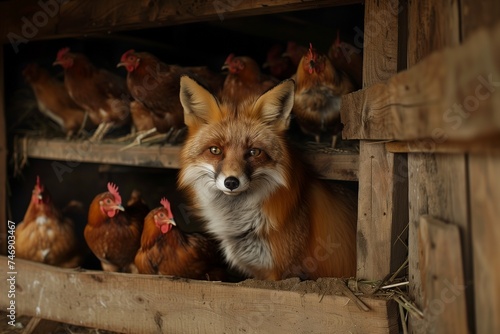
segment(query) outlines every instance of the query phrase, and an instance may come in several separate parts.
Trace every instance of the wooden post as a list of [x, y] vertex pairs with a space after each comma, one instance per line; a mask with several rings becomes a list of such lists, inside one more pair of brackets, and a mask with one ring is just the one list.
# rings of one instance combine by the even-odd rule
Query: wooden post
[[0, 254], [6, 254], [7, 226], [7, 212], [6, 208], [7, 202], [7, 145], [6, 130], [5, 105], [4, 72], [3, 51], [3, 46], [0, 44], [0, 67], [2, 75], [0, 75]]
[[498, 176], [500, 172], [500, 155], [471, 155], [469, 159], [470, 198], [474, 276], [475, 313], [476, 321], [475, 333], [500, 333], [500, 242], [500, 227], [499, 223], [500, 211], [500, 180]]
[[[429, 271], [420, 260], [422, 251], [424, 257], [431, 255], [425, 253], [430, 249], [419, 249], [418, 237], [421, 229], [419, 222], [422, 215], [430, 214], [446, 222], [453, 223], [460, 228], [465, 257], [469, 254], [469, 241], [466, 237], [469, 231], [466, 194], [467, 190], [466, 161], [465, 155], [408, 154], [410, 220], [409, 233], [409, 264], [410, 292], [418, 307], [425, 307], [424, 296], [428, 300], [439, 300], [441, 291], [437, 289], [430, 289], [423, 291], [423, 285], [429, 278], [420, 275]], [[423, 1], [410, 1], [408, 19], [408, 59], [410, 68], [432, 52], [448, 46], [456, 46], [460, 43], [459, 12], [457, 2], [436, 2], [429, 0]], [[438, 317], [432, 317], [432, 309], [424, 308], [425, 317], [424, 322], [410, 316], [410, 332], [415, 333], [425, 332], [426, 328], [438, 327], [448, 332], [453, 332], [453, 321], [464, 320], [467, 325], [467, 313], [462, 314], [460, 319], [453, 319]], [[466, 268], [466, 282], [471, 279], [471, 261], [456, 264]]]
[[[500, 312], [500, 261], [498, 255], [500, 251], [500, 227], [498, 223], [500, 215], [500, 183], [498, 176], [500, 169], [500, 154], [470, 154], [468, 161], [470, 195], [469, 202], [471, 221], [471, 226], [474, 287], [475, 333], [493, 333], [500, 332], [500, 320], [498, 316]], [[496, 0], [477, 1], [469, 0], [461, 0], [461, 16], [462, 38], [467, 38], [479, 28], [484, 27], [492, 27], [500, 21], [500, 2]], [[495, 113], [500, 112], [497, 107]]]
[[[407, 188], [406, 155], [402, 154], [395, 155], [386, 151], [384, 144], [368, 141], [360, 141], [359, 193], [357, 253], [357, 278], [379, 280], [398, 269], [404, 261], [406, 250], [405, 240], [398, 240], [407, 223]], [[403, 9], [398, 1], [392, 2], [371, 0], [365, 2], [365, 15], [363, 77], [364, 88], [374, 83], [386, 80], [397, 72], [398, 46], [398, 17]]]

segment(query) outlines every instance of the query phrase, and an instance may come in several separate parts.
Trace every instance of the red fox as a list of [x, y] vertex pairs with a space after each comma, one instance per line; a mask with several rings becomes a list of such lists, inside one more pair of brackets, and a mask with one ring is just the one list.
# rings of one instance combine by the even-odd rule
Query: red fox
[[188, 136], [181, 152], [178, 186], [188, 193], [208, 232], [220, 241], [222, 250], [228, 263], [245, 274], [258, 279], [279, 280], [291, 277], [299, 277], [303, 279], [316, 279], [320, 277], [352, 277], [356, 270], [356, 244], [357, 196], [346, 188], [336, 187], [332, 190], [329, 184], [317, 178], [294, 151], [286, 138], [294, 96], [294, 80], [285, 80], [255, 99], [236, 105], [218, 99], [192, 78], [184, 75], [181, 79], [180, 99], [184, 110], [185, 122], [188, 128]]

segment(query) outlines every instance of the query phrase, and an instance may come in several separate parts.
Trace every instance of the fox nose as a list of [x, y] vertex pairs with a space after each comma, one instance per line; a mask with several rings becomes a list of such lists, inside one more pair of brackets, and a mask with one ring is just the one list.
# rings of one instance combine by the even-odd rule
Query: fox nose
[[230, 176], [231, 177], [227, 177], [224, 181], [224, 186], [230, 190], [233, 190], [239, 187], [239, 181], [236, 177]]

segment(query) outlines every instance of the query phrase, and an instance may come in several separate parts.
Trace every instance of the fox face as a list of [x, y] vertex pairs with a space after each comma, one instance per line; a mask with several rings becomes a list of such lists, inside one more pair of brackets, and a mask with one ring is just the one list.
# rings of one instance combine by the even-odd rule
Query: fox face
[[267, 92], [254, 101], [248, 101], [239, 106], [221, 105], [217, 99], [194, 80], [184, 76], [181, 80], [181, 102], [185, 111], [185, 120], [189, 130], [189, 135], [181, 155], [185, 167], [181, 173], [181, 184], [200, 185], [201, 193], [209, 193], [210, 197], [225, 196], [246, 196], [261, 199], [278, 187], [286, 187], [290, 176], [287, 172], [290, 162], [286, 154], [287, 146], [284, 134], [288, 126], [293, 97], [294, 86], [293, 81], [286, 81]]

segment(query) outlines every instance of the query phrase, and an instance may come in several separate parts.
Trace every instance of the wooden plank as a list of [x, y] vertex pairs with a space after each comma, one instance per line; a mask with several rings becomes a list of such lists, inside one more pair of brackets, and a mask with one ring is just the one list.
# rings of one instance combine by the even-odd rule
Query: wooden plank
[[[478, 68], [474, 68], [473, 73], [465, 71], [462, 67], [466, 62], [468, 69], [477, 65], [481, 44], [475, 45], [473, 39], [462, 46], [458, 46], [460, 39], [459, 11], [457, 2], [438, 2], [428, 1], [412, 1], [409, 6], [408, 41], [409, 70], [401, 73], [402, 77], [395, 77], [393, 84], [395, 99], [390, 102], [396, 104], [395, 110], [403, 112], [395, 125], [386, 119], [387, 124], [393, 124], [395, 137], [407, 140], [430, 138], [432, 142], [445, 143], [456, 138], [463, 140], [485, 135], [484, 128], [472, 127], [477, 133], [469, 131], [470, 120], [475, 116], [483, 117], [485, 112], [477, 112], [460, 124], [450, 121], [450, 114], [457, 101], [462, 102], [477, 85]], [[419, 222], [422, 215], [428, 214], [447, 222], [455, 224], [463, 235], [462, 244], [466, 255], [470, 249], [470, 241], [465, 237], [468, 231], [467, 190], [466, 164], [464, 155], [408, 154], [410, 216], [409, 235], [409, 262], [410, 294], [418, 306], [425, 306], [422, 284], [421, 270], [419, 240]], [[427, 333], [428, 319], [421, 320], [410, 315], [409, 322], [410, 333]], [[426, 291], [427, 300], [440, 300], [439, 290]], [[471, 262], [465, 261], [460, 264], [466, 268], [470, 268]], [[489, 71], [489, 65], [485, 65], [484, 71]], [[411, 127], [407, 127], [409, 121], [413, 122]], [[466, 280], [472, 279], [468, 273]]]
[[[7, 248], [6, 239], [7, 231], [7, 226], [6, 222], [7, 216], [7, 163], [7, 149], [6, 120], [5, 99], [4, 76], [0, 74], [0, 223], [0, 254], [6, 254]], [[4, 63], [3, 59], [4, 55], [4, 48], [2, 44], [0, 47], [0, 65], [1, 73], [3, 73]]]
[[[57, 173], [62, 174], [75, 168], [81, 162], [86, 162], [122, 165], [179, 169], [179, 160], [180, 146], [163, 145], [137, 146], [124, 151], [119, 151], [125, 144], [104, 142], [99, 144], [92, 143], [88, 141], [67, 141], [63, 139], [48, 139], [32, 137], [16, 138], [16, 147], [19, 156], [52, 160], [58, 160], [63, 162], [53, 162], [52, 166]], [[322, 178], [336, 180], [356, 181], [359, 167], [359, 157], [357, 152], [333, 154], [319, 153], [306, 153], [306, 158], [318, 172]]]
[[365, 20], [363, 36], [363, 88], [378, 82], [387, 80], [397, 72], [398, 38], [398, 15], [403, 9], [399, 1], [365, 1]]
[[464, 141], [450, 141], [452, 140], [445, 141], [429, 139], [425, 139], [414, 141], [401, 141], [389, 142], [385, 144], [386, 148], [389, 152], [398, 153], [453, 153], [457, 154], [472, 153], [500, 153], [500, 135], [487, 138], [482, 138], [474, 140]]
[[[197, 22], [213, 20], [223, 20], [244, 16], [270, 14], [295, 10], [301, 10], [357, 3], [362, 1], [350, 0], [316, 0], [312, 1], [290, 0], [280, 0], [276, 1], [262, 0], [249, 1], [235, 0], [202, 0], [174, 1], [163, 0], [155, 1], [122, 1], [118, 0], [106, 1], [69, 1], [53, 0], [45, 2], [19, 1], [11, 0], [0, 3], [0, 21], [4, 23], [0, 28], [0, 34], [5, 42], [24, 40], [28, 41], [37, 39], [61, 37], [78, 36], [95, 33], [108, 33], [125, 30], [151, 28], [193, 22]], [[40, 3], [46, 4], [41, 7]]]
[[[391, 273], [398, 269], [403, 262], [406, 253], [404, 237], [401, 241], [399, 237], [406, 226], [408, 218], [407, 203], [407, 179], [406, 170], [401, 168], [406, 165], [406, 156], [387, 153], [384, 144], [361, 141], [360, 146], [359, 188], [357, 238], [357, 279], [381, 280]], [[363, 86], [367, 86], [379, 81], [387, 79], [397, 72], [398, 46], [398, 28], [399, 14], [403, 9], [399, 1], [390, 2], [378, 1], [365, 1], [365, 12]]]
[[375, 84], [365, 89], [343, 96], [341, 114], [344, 123], [343, 136], [348, 139], [401, 140], [413, 140], [425, 138], [452, 140], [467, 140], [500, 133], [500, 113], [496, 112], [500, 106], [500, 23], [494, 29], [478, 31], [460, 46], [449, 48], [433, 53], [417, 64], [405, 71], [399, 73], [384, 83]]
[[500, 291], [500, 226], [499, 222], [500, 212], [500, 181], [499, 177], [500, 169], [500, 155], [470, 155], [469, 160], [469, 176], [471, 217], [474, 275], [475, 312], [476, 320], [476, 333], [500, 333], [500, 328]]
[[[423, 154], [413, 153], [408, 156], [410, 219], [409, 232], [409, 265], [410, 293], [419, 308], [423, 306], [423, 299], [420, 273], [421, 269], [418, 242], [419, 220], [422, 215], [431, 215], [441, 220], [458, 226], [463, 237], [462, 244], [465, 255], [470, 249], [470, 240], [466, 237], [469, 230], [468, 223], [467, 192], [467, 169], [465, 160], [463, 155], [443, 154]], [[410, 317], [410, 327], [413, 328], [413, 333], [423, 333], [424, 326], [418, 319]], [[467, 261], [462, 264], [466, 268], [470, 268], [471, 263]], [[466, 277], [466, 281], [471, 280], [470, 275]]]
[[423, 329], [425, 333], [448, 333], [465, 334], [469, 333], [468, 327], [464, 279], [462, 261], [462, 253], [459, 226], [445, 223], [430, 216], [422, 216], [420, 220], [419, 237], [420, 261], [420, 273], [422, 284], [424, 313], [425, 325]]
[[[281, 286], [289, 288], [279, 290], [280, 281], [271, 286], [264, 281], [261, 288], [255, 280], [251, 285], [195, 281], [171, 278], [166, 276], [140, 275], [61, 269], [42, 264], [16, 259], [16, 291], [15, 302], [17, 314], [36, 316], [50, 320], [128, 333], [234, 333], [238, 332], [257, 333], [289, 333], [293, 332], [312, 333], [333, 331], [343, 333], [397, 333], [395, 303], [380, 299], [360, 298], [370, 308], [369, 312], [363, 311], [346, 297], [329, 294], [328, 279], [323, 279], [324, 291], [313, 292], [311, 282], [289, 284], [291, 281], [283, 281]], [[1, 279], [5, 281], [7, 269], [5, 257], [0, 257]], [[1, 298], [0, 303], [2, 308], [7, 306], [7, 298]]]
[[387, 153], [383, 144], [366, 142], [361, 145], [360, 158], [357, 242], [357, 278], [378, 280], [382, 279], [399, 268], [406, 258], [406, 237], [402, 235], [407, 226], [408, 220], [408, 195], [407, 162], [406, 155]]

